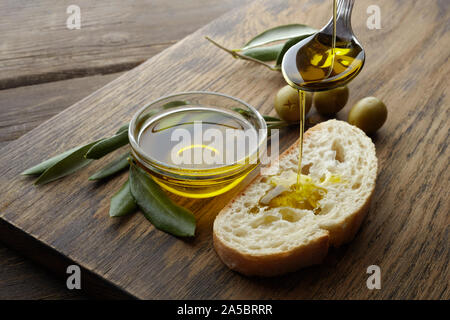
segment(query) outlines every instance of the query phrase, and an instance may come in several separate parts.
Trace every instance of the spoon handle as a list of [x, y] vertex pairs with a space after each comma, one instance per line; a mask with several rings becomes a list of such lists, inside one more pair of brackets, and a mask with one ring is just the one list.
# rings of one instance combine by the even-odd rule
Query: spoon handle
[[[337, 36], [340, 40], [349, 41], [352, 39], [353, 35], [351, 24], [351, 16], [354, 3], [354, 0], [338, 0], [337, 9], [336, 28], [336, 32]], [[327, 24], [320, 32], [331, 35], [333, 34], [333, 16]]]

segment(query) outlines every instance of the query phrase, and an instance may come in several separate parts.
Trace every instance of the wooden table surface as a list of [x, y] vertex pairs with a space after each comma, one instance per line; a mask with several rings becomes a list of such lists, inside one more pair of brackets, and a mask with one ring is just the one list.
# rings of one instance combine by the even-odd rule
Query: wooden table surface
[[[171, 92], [197, 89], [221, 91], [244, 99], [264, 113], [271, 113], [273, 95], [284, 82], [279, 74], [235, 60], [205, 42], [203, 35], [212, 36], [229, 47], [236, 47], [252, 35], [274, 25], [300, 21], [319, 28], [328, 19], [331, 5], [326, 1], [266, 0], [227, 14], [74, 105], [31, 132], [4, 147], [0, 159], [0, 190], [2, 197], [0, 216], [10, 226], [2, 228], [1, 239], [13, 243], [18, 235], [29, 234], [25, 246], [17, 245], [33, 256], [33, 249], [27, 245], [46, 246], [54, 250], [43, 257], [34, 256], [43, 263], [51, 261], [55, 270], [61, 270], [67, 258], [83, 267], [93, 288], [96, 283], [113, 284], [118, 292], [141, 298], [384, 298], [423, 298], [446, 299], [450, 297], [448, 264], [450, 255], [448, 243], [449, 209], [449, 121], [448, 97], [450, 34], [446, 23], [450, 17], [449, 3], [444, 1], [404, 1], [381, 0], [376, 3], [382, 8], [383, 28], [375, 31], [366, 29], [366, 9], [372, 2], [368, 0], [357, 0], [353, 20], [355, 32], [369, 54], [363, 72], [350, 85], [351, 97], [348, 105], [338, 118], [345, 118], [350, 106], [358, 99], [368, 95], [378, 96], [388, 104], [389, 118], [382, 130], [374, 138], [379, 159], [378, 181], [370, 211], [354, 241], [348, 245], [332, 251], [323, 265], [274, 279], [260, 279], [243, 277], [227, 269], [216, 256], [211, 246], [211, 226], [216, 212], [235, 194], [236, 190], [212, 200], [192, 201], [175, 197], [178, 201], [194, 210], [198, 218], [198, 234], [193, 241], [181, 241], [156, 230], [139, 214], [114, 222], [107, 215], [110, 194], [124, 180], [122, 176], [101, 187], [87, 183], [87, 177], [99, 164], [72, 177], [40, 188], [33, 187], [28, 180], [18, 177], [18, 173], [36, 161], [87, 139], [104, 136], [113, 131], [144, 102]], [[382, 272], [382, 289], [370, 291], [366, 286], [366, 268], [373, 264], [380, 265]]]
[[[81, 30], [67, 30], [65, 23], [67, 16], [66, 7], [73, 2], [64, 1], [38, 0], [28, 3], [11, 0], [0, 2], [2, 42], [0, 48], [0, 149], [66, 108], [97, 90], [123, 73], [175, 43], [190, 33], [227, 11], [244, 4], [250, 0], [174, 0], [168, 1], [158, 0], [132, 1], [80, 0], [75, 3], [81, 7], [82, 26]], [[86, 294], [67, 290], [64, 281], [16, 251], [0, 243], [0, 299], [73, 299], [86, 298]]]

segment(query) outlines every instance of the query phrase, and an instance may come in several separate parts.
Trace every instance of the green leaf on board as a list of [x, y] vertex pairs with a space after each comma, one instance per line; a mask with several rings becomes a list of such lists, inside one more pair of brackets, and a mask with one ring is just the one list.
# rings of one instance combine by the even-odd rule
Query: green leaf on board
[[[240, 108], [233, 108], [233, 111], [237, 112], [245, 116], [252, 116], [252, 114], [248, 111], [244, 109]], [[263, 116], [264, 120], [267, 122], [274, 122], [283, 121], [280, 119], [275, 117], [264, 115]]]
[[177, 100], [166, 103], [162, 107], [163, 109], [167, 109], [175, 107], [184, 106], [182, 105], [187, 105], [190, 103], [187, 101]]
[[273, 42], [278, 41], [285, 40], [305, 35], [310, 35], [318, 31], [317, 30], [303, 24], [291, 24], [287, 25], [283, 25], [272, 28], [265, 31], [255, 37], [245, 44], [245, 46], [240, 50], [245, 50], [256, 47]]
[[127, 152], [126, 153], [113, 160], [113, 161], [109, 163], [91, 176], [90, 175], [89, 180], [100, 180], [108, 178], [127, 168], [128, 168], [129, 164], [128, 160], [127, 160], [131, 153]]
[[111, 197], [109, 214], [112, 217], [118, 217], [127, 215], [135, 212], [138, 208], [133, 196], [132, 196], [129, 184], [129, 179], [127, 179], [120, 189]]
[[21, 173], [23, 175], [37, 175], [41, 174], [50, 167], [52, 166], [73, 152], [77, 150], [83, 146], [79, 146], [74, 148], [73, 148], [55, 156], [49, 159], [42, 162], [41, 163], [26, 170]]
[[274, 45], [270, 46], [260, 47], [251, 48], [247, 50], [244, 50], [240, 52], [243, 55], [247, 56], [263, 61], [272, 61], [276, 60], [279, 54], [282, 49], [284, 44], [279, 44]]
[[226, 48], [215, 41], [208, 37], [205, 37], [206, 41], [207, 40], [222, 50], [223, 50], [231, 55], [235, 58], [253, 62], [264, 66], [268, 68], [273, 71], [279, 71], [279, 70], [270, 64], [265, 62], [261, 60], [256, 59], [250, 56], [247, 56], [236, 51], [240, 51], [238, 50], [231, 50]]
[[109, 138], [102, 139], [97, 143], [92, 146], [86, 153], [85, 157], [88, 159], [99, 159], [109, 153], [129, 143], [128, 135], [128, 131], [126, 130], [120, 132]]
[[283, 121], [280, 119], [275, 117], [264, 115], [263, 116], [264, 120], [267, 122], [274, 122]]
[[115, 134], [118, 134], [124, 131], [128, 131], [129, 125], [129, 123], [122, 125], [116, 132]]
[[84, 158], [85, 153], [95, 144], [99, 141], [95, 141], [86, 145], [73, 149], [66, 155], [45, 170], [39, 177], [34, 184], [39, 185], [44, 184], [53, 181], [71, 174], [88, 165], [92, 160]]
[[195, 235], [196, 222], [193, 214], [188, 210], [174, 203], [154, 180], [142, 169], [133, 163], [130, 163], [130, 190], [139, 208], [143, 211], [144, 215], [156, 228], [176, 236], [182, 237]]

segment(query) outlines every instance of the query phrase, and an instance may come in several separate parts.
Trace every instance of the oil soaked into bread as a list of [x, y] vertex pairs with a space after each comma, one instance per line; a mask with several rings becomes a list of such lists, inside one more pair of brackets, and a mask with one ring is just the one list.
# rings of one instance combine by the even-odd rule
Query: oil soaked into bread
[[304, 134], [306, 91], [322, 91], [332, 89], [346, 84], [358, 74], [363, 65], [364, 55], [362, 48], [353, 41], [346, 41], [336, 36], [337, 5], [337, 0], [333, 0], [333, 31], [331, 35], [320, 33], [307, 38], [295, 46], [298, 50], [288, 51], [284, 57], [285, 69], [284, 67], [285, 76], [292, 81], [290, 85], [298, 90], [299, 94], [300, 118], [299, 157], [297, 173], [297, 183], [290, 186], [290, 190], [284, 192], [272, 199], [268, 205], [270, 207], [280, 207], [285, 206], [300, 209], [313, 210], [316, 214], [320, 209], [320, 201], [326, 193], [326, 189], [317, 185], [310, 179], [302, 179], [303, 134]]
[[268, 206], [272, 208], [279, 207], [289, 207], [299, 209], [313, 210], [316, 214], [320, 211], [319, 205], [319, 201], [323, 199], [327, 192], [326, 188], [320, 187], [313, 183], [311, 179], [300, 179], [302, 180], [300, 184], [295, 184], [291, 185], [289, 190], [283, 192], [269, 201]]
[[[333, 174], [326, 176], [325, 175], [317, 181], [315, 181], [309, 176], [302, 174], [300, 176], [300, 183], [291, 183], [298, 178], [293, 171], [291, 174], [282, 173], [282, 176], [274, 176], [270, 181], [273, 187], [267, 191], [265, 195], [259, 201], [258, 206], [267, 208], [288, 207], [298, 209], [310, 210], [314, 212], [314, 214], [321, 214], [320, 201], [324, 198], [327, 193], [326, 187], [331, 184], [346, 182], [339, 175]], [[259, 209], [255, 207], [250, 210], [251, 213], [258, 213]]]

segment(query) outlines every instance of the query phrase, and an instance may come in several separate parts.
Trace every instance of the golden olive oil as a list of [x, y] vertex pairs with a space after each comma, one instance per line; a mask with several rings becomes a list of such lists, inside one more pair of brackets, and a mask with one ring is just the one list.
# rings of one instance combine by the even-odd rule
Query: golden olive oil
[[298, 89], [308, 91], [323, 91], [332, 89], [346, 84], [354, 78], [359, 72], [363, 66], [365, 55], [364, 51], [359, 44], [356, 43], [353, 37], [348, 40], [343, 37], [339, 37], [336, 33], [336, 20], [337, 12], [335, 0], [333, 8], [333, 29], [332, 34], [320, 32], [301, 41], [292, 48], [298, 49], [288, 51], [283, 59], [285, 77], [290, 80], [290, 85]]
[[[341, 48], [337, 48], [336, 23], [337, 19], [337, 0], [333, 0], [333, 26], [331, 38], [325, 34], [320, 33], [308, 38], [300, 45], [295, 58], [289, 60], [295, 61], [295, 68], [293, 71], [289, 69], [292, 65], [287, 64], [287, 73], [298, 75], [289, 79], [294, 79], [293, 85], [298, 89], [299, 95], [300, 119], [299, 158], [297, 176], [297, 184], [300, 185], [300, 181], [302, 162], [303, 144], [303, 140], [305, 117], [305, 91], [316, 91], [333, 88], [341, 85], [338, 79], [344, 80], [347, 66], [352, 66], [348, 72], [356, 75], [359, 68], [362, 67], [362, 60], [356, 59], [353, 55], [357, 56], [360, 46], [351, 46], [345, 50]], [[358, 62], [354, 65], [355, 58]], [[343, 55], [351, 53], [350, 55]]]
[[[273, 176], [269, 181], [272, 186], [259, 201], [258, 206], [262, 208], [267, 208], [288, 207], [298, 209], [310, 210], [314, 212], [314, 214], [320, 214], [321, 210], [320, 206], [320, 202], [328, 192], [327, 187], [333, 184], [347, 182], [338, 175], [333, 174], [321, 177], [318, 181], [314, 181], [310, 176], [302, 174], [300, 176], [300, 183], [296, 183], [298, 180], [297, 174], [293, 171], [288, 171], [286, 172], [282, 172], [281, 175]], [[250, 209], [250, 213], [258, 213], [259, 211], [258, 207], [254, 207]]]
[[289, 189], [281, 193], [270, 200], [267, 205], [272, 208], [279, 207], [289, 207], [298, 209], [302, 209], [311, 210], [317, 213], [319, 209], [319, 201], [323, 199], [323, 198], [327, 192], [325, 188], [318, 186], [308, 177], [304, 176], [299, 176], [304, 179], [299, 178], [298, 177], [296, 181], [303, 180], [299, 183], [291, 185]]
[[363, 65], [364, 53], [361, 47], [352, 40], [346, 41], [338, 37], [336, 33], [337, 19], [337, 0], [333, 0], [333, 25], [332, 34], [320, 33], [307, 38], [295, 46], [299, 50], [292, 50], [287, 52], [283, 60], [285, 77], [291, 80], [290, 85], [298, 90], [299, 94], [300, 120], [299, 155], [296, 183], [292, 184], [289, 189], [276, 196], [268, 203], [268, 207], [280, 207], [285, 206], [300, 209], [312, 210], [316, 213], [320, 212], [319, 203], [327, 191], [309, 178], [307, 180], [302, 173], [303, 139], [304, 132], [306, 91], [320, 91], [332, 89], [346, 84], [358, 74]]
[[300, 129], [299, 134], [299, 155], [297, 173], [297, 184], [296, 188], [300, 186], [301, 182], [300, 180], [301, 176], [302, 163], [303, 149], [303, 145], [304, 125], [305, 121], [306, 97], [306, 92], [302, 90], [298, 90], [299, 96], [299, 101], [300, 117], [300, 121], [299, 125]]
[[245, 178], [247, 174], [257, 166], [257, 160], [250, 160], [250, 156], [256, 153], [258, 146], [257, 141], [244, 140], [237, 138], [233, 140], [227, 141], [227, 135], [242, 136], [251, 133], [257, 136], [256, 130], [252, 124], [243, 117], [230, 111], [221, 109], [188, 106], [170, 109], [149, 120], [141, 130], [138, 139], [138, 144], [149, 159], [154, 170], [149, 171], [157, 183], [172, 192], [184, 196], [198, 198], [210, 197], [224, 192], [232, 188]]

